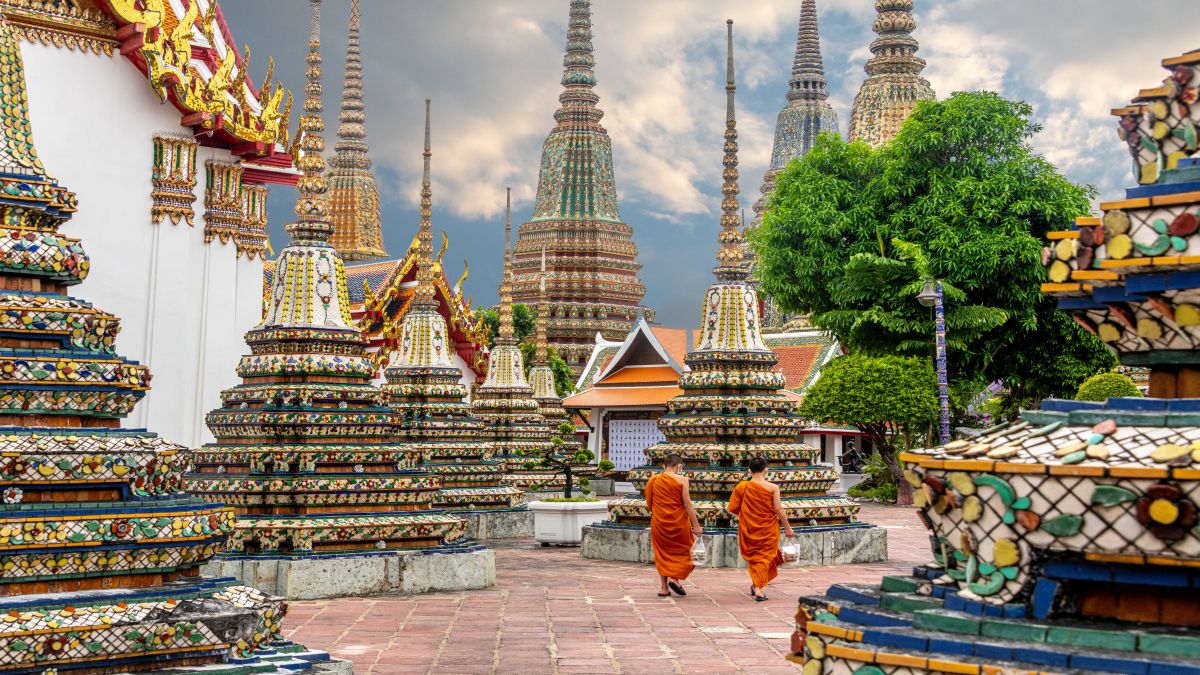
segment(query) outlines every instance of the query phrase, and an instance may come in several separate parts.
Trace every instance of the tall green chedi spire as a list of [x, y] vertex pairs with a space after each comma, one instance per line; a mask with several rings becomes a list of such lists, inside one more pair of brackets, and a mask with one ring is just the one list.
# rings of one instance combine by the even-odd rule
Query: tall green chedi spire
[[[616, 341], [624, 338], [638, 312], [645, 290], [638, 276], [637, 248], [632, 239], [632, 228], [620, 219], [614, 176], [611, 139], [600, 122], [604, 114], [598, 107], [590, 1], [571, 0], [559, 107], [554, 114], [556, 124], [544, 143], [532, 218], [519, 229], [513, 264], [513, 301], [537, 305], [544, 310], [541, 319], [549, 322], [548, 343], [578, 372], [591, 351], [596, 332]], [[543, 278], [546, 288], [544, 302], [540, 291]], [[544, 277], [541, 269], [544, 251], [546, 264]]]

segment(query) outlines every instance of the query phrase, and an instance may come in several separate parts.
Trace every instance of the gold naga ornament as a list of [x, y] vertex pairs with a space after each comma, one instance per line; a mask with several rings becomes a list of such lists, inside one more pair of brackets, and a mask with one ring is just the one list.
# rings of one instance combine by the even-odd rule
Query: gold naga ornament
[[[264, 96], [261, 112], [256, 112], [246, 102], [246, 63], [233, 75], [237, 62], [236, 48], [228, 45], [215, 71], [207, 80], [191, 64], [193, 31], [196, 26], [211, 45], [216, 46], [215, 21], [216, 2], [212, 4], [201, 18], [199, 2], [192, 2], [168, 33], [163, 25], [169, 10], [164, 0], [111, 0], [110, 6], [119, 19], [128, 24], [118, 31], [118, 36], [127, 35], [124, 45], [140, 43], [135, 50], [142, 57], [152, 89], [162, 101], [172, 100], [193, 114], [185, 116], [185, 123], [209, 130], [224, 125], [233, 136], [249, 141], [288, 146], [288, 130], [292, 96], [278, 82], [272, 91], [273, 61], [269, 61], [268, 73], [260, 89]], [[249, 51], [247, 46], [244, 61], [248, 63]]]

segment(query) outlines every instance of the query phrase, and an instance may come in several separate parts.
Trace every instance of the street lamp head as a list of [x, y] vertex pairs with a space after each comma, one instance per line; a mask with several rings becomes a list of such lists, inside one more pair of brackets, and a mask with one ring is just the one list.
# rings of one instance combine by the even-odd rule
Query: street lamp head
[[935, 288], [933, 279], [926, 275], [924, 286], [921, 292], [917, 295], [917, 299], [922, 306], [929, 307], [935, 306], [938, 296], [938, 292]]

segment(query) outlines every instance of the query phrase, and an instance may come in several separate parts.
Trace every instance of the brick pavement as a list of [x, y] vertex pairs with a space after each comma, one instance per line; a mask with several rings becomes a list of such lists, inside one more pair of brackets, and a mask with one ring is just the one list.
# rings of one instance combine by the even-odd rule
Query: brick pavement
[[912, 565], [929, 559], [927, 535], [911, 509], [864, 505], [862, 519], [888, 528], [890, 560], [884, 563], [785, 570], [769, 589], [770, 601], [756, 604], [748, 596], [748, 578], [744, 570], [716, 569], [697, 570], [687, 582], [687, 598], [657, 598], [657, 577], [651, 566], [581, 559], [577, 548], [539, 548], [530, 543], [497, 549], [497, 586], [487, 590], [402, 597], [356, 598], [291, 603], [284, 629], [290, 639], [354, 662], [356, 674], [590, 673], [799, 673], [799, 669], [785, 661], [798, 596], [819, 591], [836, 582], [875, 582], [883, 574], [910, 570]]

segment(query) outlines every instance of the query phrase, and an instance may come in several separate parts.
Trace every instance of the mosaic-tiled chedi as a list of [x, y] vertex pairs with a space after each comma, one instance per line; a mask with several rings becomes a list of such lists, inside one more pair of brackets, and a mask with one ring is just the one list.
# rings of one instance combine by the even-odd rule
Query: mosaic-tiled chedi
[[1197, 674], [1200, 668], [1200, 372], [1196, 368], [1200, 330], [1200, 237], [1196, 236], [1200, 201], [1200, 176], [1195, 129], [1200, 120], [1200, 51], [1164, 61], [1169, 74], [1161, 86], [1142, 91], [1131, 106], [1116, 110], [1122, 139], [1130, 146], [1139, 183], [1122, 201], [1102, 203], [1103, 218], [1081, 218], [1073, 230], [1053, 234], [1045, 255], [1050, 281], [1042, 288], [1058, 297], [1060, 306], [1116, 350], [1125, 366], [1149, 366], [1151, 398], [1111, 399], [1105, 404], [1054, 400], [976, 438], [903, 455], [920, 519], [930, 531], [934, 562], [917, 568], [913, 577], [885, 577], [881, 587], [841, 585], [801, 602], [795, 645], [808, 673], [991, 673], [1057, 672]]
[[491, 443], [495, 457], [506, 462], [507, 473], [504, 479], [505, 484], [526, 489], [536, 489], [544, 484], [549, 489], [552, 476], [526, 469], [524, 464], [550, 443], [550, 432], [524, 372], [523, 357], [514, 334], [512, 307], [511, 202], [510, 189], [506, 217], [503, 275], [499, 291], [499, 333], [490, 352], [485, 383], [477, 388], [472, 403], [473, 413], [485, 422], [485, 439]]
[[[777, 357], [763, 341], [758, 314], [757, 294], [750, 282], [738, 201], [737, 136], [734, 102], [735, 91], [732, 46], [732, 22], [728, 23], [727, 123], [724, 135], [723, 194], [715, 283], [707, 290], [702, 307], [702, 336], [698, 348], [684, 357], [688, 368], [678, 380], [683, 393], [670, 401], [658, 425], [667, 440], [645, 450], [651, 465], [659, 465], [669, 453], [683, 457], [694, 503], [703, 526], [717, 528], [736, 527], [736, 520], [725, 508], [736, 483], [749, 476], [746, 466], [755, 455], [765, 458], [770, 466], [767, 478], [781, 486], [784, 508], [794, 526], [855, 523], [858, 506], [847, 500], [825, 495], [840, 477], [833, 468], [812, 465], [820, 451], [798, 440], [805, 424], [797, 414], [792, 399], [783, 393], [784, 375], [773, 371]], [[611, 501], [610, 514], [617, 523], [648, 525], [650, 516], [643, 497]], [[640, 491], [659, 466], [649, 466], [631, 470], [629, 479]]]
[[379, 197], [366, 142], [365, 105], [363, 98], [363, 73], [360, 49], [360, 0], [351, 0], [344, 82], [337, 136], [336, 151], [328, 177], [330, 189], [329, 199], [334, 232], [330, 241], [345, 260], [353, 261], [387, 256], [383, 246]]
[[[755, 228], [760, 224], [769, 198], [774, 191], [777, 177], [791, 160], [805, 155], [815, 145], [818, 134], [825, 132], [839, 134], [838, 116], [828, 101], [827, 82], [824, 71], [820, 43], [816, 0], [804, 0], [799, 24], [796, 48], [786, 105], [777, 116], [771, 163], [763, 178], [760, 197], [753, 206]], [[782, 327], [797, 317], [784, 313], [768, 298], [764, 298], [762, 322], [765, 327]]]
[[232, 527], [232, 511], [183, 494], [180, 483], [187, 450], [144, 431], [120, 429], [120, 421], [149, 390], [148, 368], [120, 357], [114, 349], [119, 319], [65, 292], [88, 276], [89, 260], [79, 240], [61, 235], [57, 229], [76, 211], [76, 197], [47, 173], [38, 158], [30, 132], [20, 49], [6, 22], [0, 18], [0, 74], [6, 84], [3, 110], [0, 114], [0, 221], [5, 229], [0, 251], [0, 506], [0, 671], [33, 673], [120, 667], [121, 671], [215, 663], [234, 653], [243, 655], [278, 636], [283, 610], [279, 601], [252, 589], [198, 578], [198, 567], [222, 548]]
[[864, 66], [868, 75], [856, 96], [849, 125], [849, 139], [862, 140], [874, 147], [894, 139], [900, 128], [920, 100], [937, 98], [929, 82], [920, 76], [927, 62], [916, 56], [920, 44], [912, 35], [917, 23], [912, 15], [913, 0], [876, 0], [875, 6], [877, 13], [872, 30], [879, 36], [869, 45], [873, 55]]
[[571, 0], [560, 105], [554, 116], [557, 123], [544, 143], [535, 204], [531, 220], [520, 227], [514, 266], [513, 295], [516, 301], [532, 304], [540, 300], [540, 260], [545, 250], [549, 265], [546, 278], [549, 301], [545, 312], [550, 343], [577, 374], [590, 354], [597, 331], [609, 339], [621, 340], [628, 332], [646, 290], [638, 277], [637, 247], [632, 240], [632, 228], [622, 221], [618, 210], [610, 136], [600, 123], [603, 113], [598, 107], [589, 1]]
[[319, 0], [312, 0], [305, 110], [302, 120], [299, 195], [295, 208], [297, 220], [285, 226], [291, 240], [278, 257], [263, 322], [245, 335], [251, 353], [241, 359], [236, 370], [243, 383], [222, 392], [222, 407], [209, 413], [207, 423], [217, 441], [194, 453], [195, 472], [189, 476], [189, 489], [209, 500], [236, 507], [238, 519], [233, 539], [236, 553], [277, 555], [436, 547], [464, 536], [465, 522], [451, 516], [426, 513], [439, 486], [438, 478], [418, 469], [419, 455], [410, 448], [390, 443], [396, 419], [382, 391], [370, 384], [375, 371], [366, 352], [367, 340], [351, 323], [343, 263], [329, 241], [333, 229], [328, 213], [322, 136], [319, 23]]
[[521, 505], [525, 497], [520, 489], [500, 484], [507, 465], [493, 459], [494, 447], [483, 438], [484, 422], [472, 414], [461, 372], [451, 359], [453, 346], [449, 343], [447, 323], [438, 310], [432, 249], [432, 197], [430, 171], [431, 147], [430, 143], [429, 100], [426, 100], [424, 167], [420, 204], [420, 224], [417, 237], [417, 287], [401, 326], [398, 348], [391, 366], [384, 371], [388, 383], [382, 388], [400, 417], [398, 440], [421, 458], [422, 468], [440, 478], [441, 487], [433, 498], [435, 508], [473, 510], [508, 508]]

